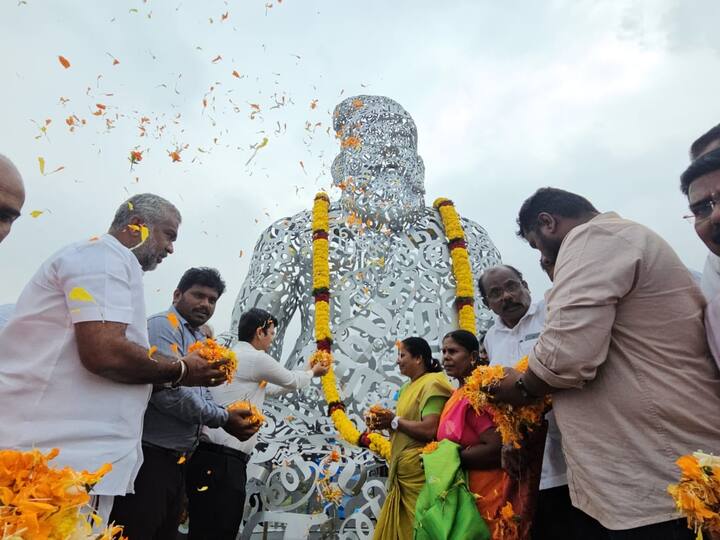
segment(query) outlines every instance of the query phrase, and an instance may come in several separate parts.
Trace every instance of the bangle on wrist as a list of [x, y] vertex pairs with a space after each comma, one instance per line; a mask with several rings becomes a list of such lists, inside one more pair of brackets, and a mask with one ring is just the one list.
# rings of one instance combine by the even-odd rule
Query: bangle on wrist
[[392, 430], [396, 431], [398, 430], [400, 417], [395, 415], [391, 421], [390, 426]]
[[171, 383], [171, 388], [175, 388], [180, 385], [180, 384], [187, 375], [187, 366], [184, 360], [180, 359], [175, 363], [179, 363], [181, 369], [178, 378]]

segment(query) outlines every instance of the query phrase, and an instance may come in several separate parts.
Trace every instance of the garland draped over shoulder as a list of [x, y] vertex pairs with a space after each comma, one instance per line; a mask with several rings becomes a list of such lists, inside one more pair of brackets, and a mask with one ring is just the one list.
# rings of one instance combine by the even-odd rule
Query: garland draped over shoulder
[[[328, 414], [341, 438], [353, 445], [365, 447], [389, 461], [391, 446], [390, 441], [379, 433], [368, 431], [360, 432], [346, 413], [345, 405], [339, 395], [333, 365], [332, 346], [333, 342], [330, 320], [329, 221], [330, 200], [326, 193], [320, 192], [315, 196], [312, 214], [313, 265], [312, 274], [312, 283], [315, 308], [314, 330], [316, 343], [316, 352], [311, 356], [310, 364], [319, 362], [328, 366], [329, 370], [322, 378], [321, 382], [324, 395], [328, 405]], [[451, 200], [440, 198], [435, 201], [434, 206], [440, 214], [448, 243], [457, 290], [455, 304], [458, 314], [458, 327], [476, 334], [476, 322], [474, 310], [474, 287], [464, 230]]]

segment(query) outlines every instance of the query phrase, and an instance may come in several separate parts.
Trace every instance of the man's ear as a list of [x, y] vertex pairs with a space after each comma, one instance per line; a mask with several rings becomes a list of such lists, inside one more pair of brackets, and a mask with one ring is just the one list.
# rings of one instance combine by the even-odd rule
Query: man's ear
[[555, 233], [558, 227], [558, 222], [555, 216], [549, 213], [545, 212], [541, 212], [538, 216], [537, 220], [539, 228], [542, 229], [544, 228], [548, 233]]
[[173, 304], [176, 304], [179, 300], [182, 294], [182, 293], [179, 289], [175, 289], [175, 290], [173, 293]]

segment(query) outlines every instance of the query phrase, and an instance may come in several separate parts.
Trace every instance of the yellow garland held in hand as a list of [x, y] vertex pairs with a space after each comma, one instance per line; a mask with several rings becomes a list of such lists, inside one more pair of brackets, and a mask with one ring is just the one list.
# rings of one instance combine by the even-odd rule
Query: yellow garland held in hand
[[456, 307], [458, 314], [458, 328], [477, 334], [476, 320], [474, 306], [474, 285], [465, 235], [460, 218], [451, 200], [444, 198], [439, 198], [434, 201], [433, 207], [439, 211], [448, 242], [453, 272], [456, 283]]
[[313, 248], [313, 293], [315, 300], [315, 334], [317, 349], [310, 359], [311, 365], [320, 362], [328, 366], [329, 370], [321, 379], [322, 389], [329, 407], [329, 414], [333, 423], [341, 438], [354, 445], [363, 445], [386, 460], [390, 458], [390, 442], [378, 433], [361, 433], [347, 415], [340, 397], [333, 368], [332, 353], [332, 333], [330, 327], [330, 283], [329, 260], [329, 197], [324, 193], [318, 193], [315, 198], [312, 214]]
[[[488, 366], [484, 365], [477, 367], [465, 381], [465, 385], [462, 387], [463, 393], [475, 410], [479, 413], [487, 410], [493, 416], [493, 420], [502, 438], [503, 444], [510, 444], [519, 449], [524, 427], [531, 430], [542, 422], [544, 413], [551, 400], [547, 397], [539, 402], [519, 407], [500, 403], [494, 403], [486, 389], [498, 383], [506, 376], [502, 364]], [[514, 368], [520, 372], [525, 372], [528, 368], [528, 357], [524, 356]]]

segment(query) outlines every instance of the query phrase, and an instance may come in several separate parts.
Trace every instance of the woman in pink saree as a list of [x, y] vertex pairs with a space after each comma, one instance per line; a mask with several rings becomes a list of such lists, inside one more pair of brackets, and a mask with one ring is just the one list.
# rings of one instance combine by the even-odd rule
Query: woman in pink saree
[[522, 486], [502, 469], [502, 441], [489, 411], [476, 412], [463, 394], [464, 381], [482, 361], [479, 357], [479, 342], [473, 333], [463, 330], [457, 330], [447, 334], [442, 341], [442, 352], [443, 366], [448, 376], [457, 380], [460, 386], [450, 397], [441, 413], [437, 436], [438, 441], [448, 439], [460, 445], [460, 458], [462, 466], [467, 472], [469, 489], [476, 497], [478, 510], [496, 539], [496, 527], [500, 520], [500, 511], [507, 502], [511, 502], [515, 514], [521, 517], [517, 538], [526, 538], [530, 523], [526, 516], [532, 515], [529, 494], [536, 490], [539, 479], [539, 468], [535, 463], [532, 468], [537, 470], [537, 478], [531, 482], [523, 482]]

